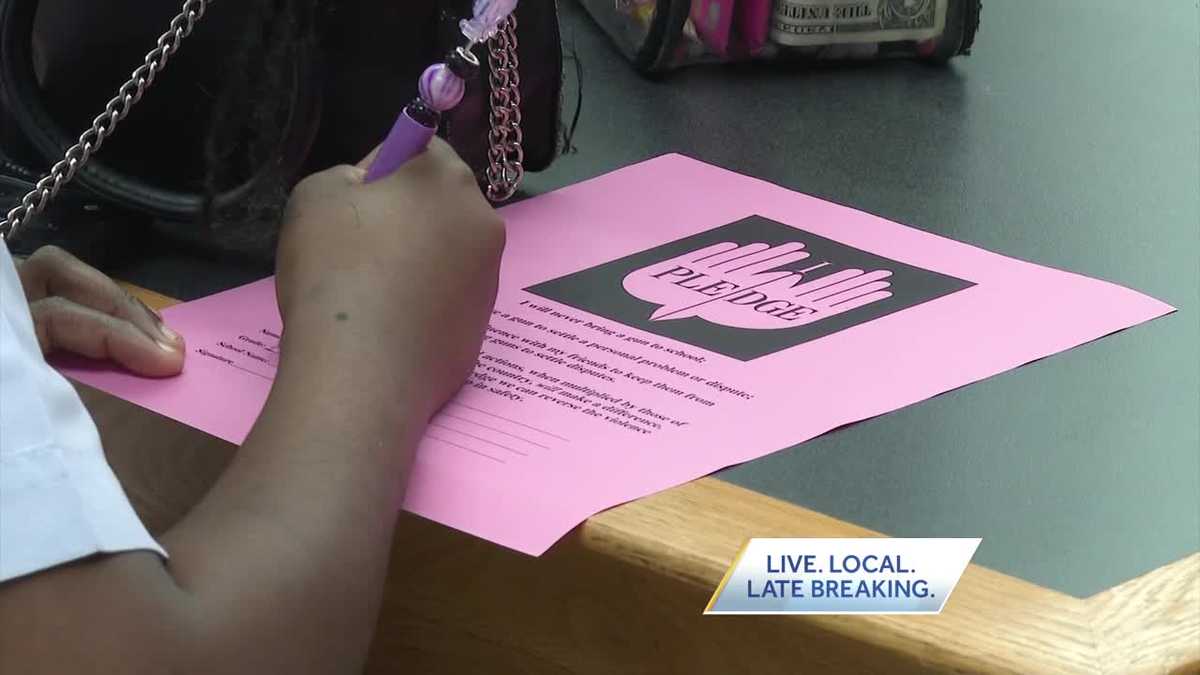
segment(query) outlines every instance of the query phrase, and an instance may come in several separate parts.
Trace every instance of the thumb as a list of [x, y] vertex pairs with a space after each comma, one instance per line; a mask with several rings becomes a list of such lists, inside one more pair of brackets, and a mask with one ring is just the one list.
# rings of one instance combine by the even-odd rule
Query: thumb
[[[418, 158], [423, 155], [436, 157], [444, 161], [461, 161], [451, 145], [438, 135], [434, 135], [430, 140], [428, 147], [422, 152], [417, 154]], [[365, 171], [369, 169], [379, 154], [384, 143], [382, 143], [373, 148], [368, 154], [354, 166]]]
[[359, 161], [355, 166], [360, 169], [367, 170], [375, 160], [379, 153], [382, 144], [375, 146], [368, 154], [368, 155]]

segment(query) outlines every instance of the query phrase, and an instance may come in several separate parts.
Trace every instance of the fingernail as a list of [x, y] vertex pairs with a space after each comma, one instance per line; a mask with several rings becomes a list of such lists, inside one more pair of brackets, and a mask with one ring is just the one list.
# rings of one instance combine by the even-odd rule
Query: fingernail
[[134, 296], [134, 298], [153, 320], [157, 329], [164, 340], [156, 340], [163, 348], [173, 352], [178, 349], [178, 344], [182, 341], [181, 336], [166, 325], [161, 314], [143, 302], [141, 299]]
[[155, 341], [158, 346], [165, 351], [174, 353], [183, 350], [183, 339], [177, 334], [173, 334], [172, 341], [156, 340]]

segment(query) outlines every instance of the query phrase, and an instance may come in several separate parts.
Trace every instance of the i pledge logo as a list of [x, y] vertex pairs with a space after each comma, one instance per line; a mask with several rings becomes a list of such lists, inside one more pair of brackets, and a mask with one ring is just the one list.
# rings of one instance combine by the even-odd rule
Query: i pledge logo
[[749, 329], [781, 329], [803, 325], [891, 297], [889, 277], [893, 274], [888, 270], [865, 271], [858, 269], [844, 269], [833, 273], [823, 272], [834, 263], [824, 261], [794, 271], [784, 268], [812, 257], [803, 243], [792, 242], [776, 246], [764, 243], [741, 245], [727, 241], [634, 271], [624, 278], [623, 287], [634, 296], [662, 306], [649, 316], [652, 321], [684, 319], [695, 316], [719, 325]]
[[531, 293], [655, 334], [744, 361], [759, 358], [941, 297], [974, 285], [970, 282], [897, 262], [766, 218], [755, 216], [528, 288]]

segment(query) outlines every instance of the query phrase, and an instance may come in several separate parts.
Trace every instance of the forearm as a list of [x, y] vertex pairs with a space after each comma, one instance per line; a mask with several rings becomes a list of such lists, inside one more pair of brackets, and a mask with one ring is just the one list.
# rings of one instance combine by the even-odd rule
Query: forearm
[[171, 555], [170, 572], [194, 600], [195, 616], [211, 639], [239, 653], [270, 659], [262, 667], [275, 671], [286, 665], [275, 661], [282, 653], [295, 660], [288, 669], [322, 663], [343, 664], [362, 657], [374, 624], [393, 530], [410, 461], [427, 416], [414, 365], [405, 362], [403, 345], [393, 343], [362, 313], [316, 307], [306, 315], [290, 317], [279, 372], [271, 394], [254, 429], [229, 468], [200, 505], [163, 538]]
[[[278, 250], [276, 284], [286, 323], [283, 356], [271, 394], [249, 438], [206, 498], [161, 539], [172, 557], [167, 564], [149, 552], [99, 555], [0, 586], [0, 672], [254, 673], [355, 672], [365, 653], [377, 613], [394, 525], [415, 447], [430, 415], [471, 371], [495, 295], [504, 234], [503, 224], [478, 191], [473, 174], [436, 138], [427, 150], [389, 178], [364, 186], [361, 169], [338, 167], [309, 177], [294, 188]], [[109, 333], [93, 331], [96, 341], [105, 345]], [[157, 356], [160, 347], [144, 343]]]
[[373, 326], [368, 308], [331, 310], [328, 302], [313, 302], [309, 313], [290, 317], [276, 384], [249, 438], [206, 499], [161, 539], [172, 557], [166, 566], [148, 552], [103, 556], [40, 573], [0, 588], [0, 672], [164, 672], [217, 674], [275, 672], [302, 673], [356, 672], [366, 652], [378, 609], [392, 534], [413, 452], [432, 408], [422, 364], [416, 363], [403, 326]]

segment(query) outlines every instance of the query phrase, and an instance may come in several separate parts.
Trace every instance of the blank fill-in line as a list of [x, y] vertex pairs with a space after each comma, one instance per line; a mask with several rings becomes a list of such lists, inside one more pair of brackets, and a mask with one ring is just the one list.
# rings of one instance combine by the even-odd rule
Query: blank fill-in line
[[504, 445], [483, 437], [474, 435], [452, 427], [440, 424], [432, 423], [429, 426], [451, 431], [476, 440], [490, 444], [518, 455], [529, 456], [528, 452], [523, 451]]
[[435, 436], [426, 433], [426, 437], [461, 449], [502, 464], [507, 463], [504, 459], [482, 452], [464, 445]]
[[542, 444], [503, 430], [482, 423], [468, 418], [444, 412], [440, 416], [466, 422], [487, 430], [513, 438], [543, 449], [550, 449], [550, 446]]
[[235, 368], [242, 371], [256, 376], [269, 381], [273, 381], [273, 377], [265, 375], [241, 366], [232, 363], [228, 364]]
[[452, 404], [491, 416], [538, 432], [558, 439], [563, 441], [570, 442], [570, 439], [561, 436], [529, 425], [509, 418], [456, 401], [455, 400]]

